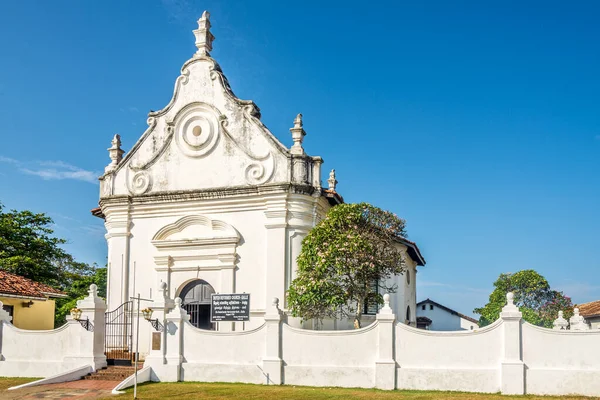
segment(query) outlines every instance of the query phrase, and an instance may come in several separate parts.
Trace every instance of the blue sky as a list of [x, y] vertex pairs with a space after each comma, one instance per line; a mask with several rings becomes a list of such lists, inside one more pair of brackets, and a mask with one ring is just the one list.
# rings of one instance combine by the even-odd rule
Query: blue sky
[[97, 177], [109, 161], [107, 151], [113, 134], [120, 133], [127, 151], [144, 131], [148, 111], [161, 109], [169, 100], [181, 66], [195, 51], [192, 31], [204, 8], [210, 11], [215, 39], [213, 52], [239, 98], [254, 100], [261, 109], [264, 123], [286, 145], [292, 145], [289, 129], [296, 114], [302, 112], [307, 133], [304, 144], [309, 154], [323, 156], [325, 172], [335, 167], [340, 182], [338, 188], [348, 202], [367, 201], [405, 217], [410, 238], [417, 242], [429, 264], [418, 272], [418, 299], [430, 298], [465, 313], [484, 304], [499, 273], [534, 268], [578, 303], [600, 298], [600, 260], [598, 249], [600, 218], [600, 91], [599, 2], [570, 3], [557, 1], [451, 2], [357, 2], [195, 1], [169, 0], [161, 1], [72, 1], [4, 2], [0, 8], [0, 140], [0, 199], [7, 207], [45, 212], [55, 219], [57, 235], [69, 239], [68, 250], [82, 261], [104, 264], [106, 255], [103, 223], [88, 213], [98, 202]]

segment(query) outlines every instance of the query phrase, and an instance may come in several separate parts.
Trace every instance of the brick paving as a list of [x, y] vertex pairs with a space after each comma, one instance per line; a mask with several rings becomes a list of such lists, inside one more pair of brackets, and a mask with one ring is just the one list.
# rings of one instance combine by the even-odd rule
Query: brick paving
[[25, 400], [42, 399], [64, 400], [97, 399], [111, 397], [111, 390], [121, 381], [91, 380], [83, 380], [37, 386], [9, 391], [0, 391], [0, 399], [12, 400], [21, 399]]

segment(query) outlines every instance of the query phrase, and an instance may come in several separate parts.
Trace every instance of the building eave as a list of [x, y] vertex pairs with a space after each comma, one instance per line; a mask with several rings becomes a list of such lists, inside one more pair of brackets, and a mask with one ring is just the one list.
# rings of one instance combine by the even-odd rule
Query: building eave
[[479, 324], [479, 321], [471, 317], [465, 315], [449, 308], [432, 300], [428, 298], [427, 299], [417, 303], [417, 308], [422, 305], [428, 303], [430, 303], [452, 314], [476, 324]]

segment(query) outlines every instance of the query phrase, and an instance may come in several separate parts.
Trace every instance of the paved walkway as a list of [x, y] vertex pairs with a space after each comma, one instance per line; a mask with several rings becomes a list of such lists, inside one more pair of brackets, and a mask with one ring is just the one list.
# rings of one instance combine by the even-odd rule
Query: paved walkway
[[98, 399], [110, 397], [112, 389], [120, 383], [119, 381], [83, 380], [54, 384], [43, 385], [8, 391], [0, 391], [0, 399], [21, 399], [25, 400], [40, 399], [66, 400], [91, 399]]

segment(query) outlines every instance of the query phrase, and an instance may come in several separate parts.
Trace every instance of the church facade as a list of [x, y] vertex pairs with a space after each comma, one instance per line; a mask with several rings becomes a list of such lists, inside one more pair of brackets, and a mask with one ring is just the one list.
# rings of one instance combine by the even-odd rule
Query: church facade
[[[107, 302], [109, 311], [115, 309], [139, 293], [143, 299], [156, 299], [164, 285], [169, 298], [181, 297], [196, 328], [224, 331], [248, 329], [262, 325], [265, 311], [274, 297], [285, 299], [286, 290], [295, 276], [297, 258], [304, 237], [325, 215], [330, 208], [344, 201], [336, 190], [335, 171], [330, 172], [325, 188], [321, 180], [322, 157], [307, 155], [303, 148], [305, 132], [301, 114], [296, 115], [290, 130], [293, 143], [288, 149], [263, 125], [259, 108], [252, 101], [242, 100], [234, 95], [220, 67], [210, 54], [214, 37], [210, 31], [209, 15], [205, 11], [195, 31], [197, 52], [183, 66], [176, 81], [172, 99], [162, 110], [149, 113], [147, 129], [127, 154], [121, 149], [120, 137], [115, 135], [109, 153], [111, 161], [100, 178], [100, 206], [92, 212], [105, 221], [108, 250]], [[407, 253], [407, 277], [398, 277], [398, 291], [392, 295], [392, 304], [396, 310], [408, 310], [407, 321], [414, 323], [416, 316], [416, 267], [425, 263], [415, 243], [405, 241], [400, 244]], [[210, 323], [210, 297], [212, 293], [250, 293], [250, 321], [246, 323]], [[140, 353], [146, 353], [150, 342], [150, 325], [141, 323], [140, 328]]]

